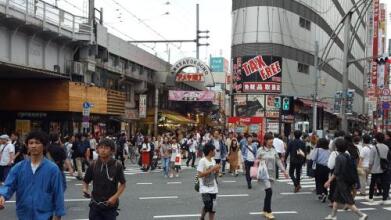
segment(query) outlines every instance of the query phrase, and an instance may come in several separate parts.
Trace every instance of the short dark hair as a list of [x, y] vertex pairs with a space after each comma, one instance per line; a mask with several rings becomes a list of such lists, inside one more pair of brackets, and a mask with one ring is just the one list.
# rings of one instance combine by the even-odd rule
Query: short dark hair
[[364, 134], [362, 138], [363, 139], [363, 143], [366, 144], [370, 144], [371, 140], [371, 138], [368, 134]]
[[267, 141], [271, 139], [274, 139], [273, 135], [268, 133], [269, 134], [265, 134], [264, 139], [264, 141]]
[[99, 142], [98, 147], [103, 146], [110, 147], [110, 148], [112, 151], [115, 150], [115, 144], [113, 140], [106, 138], [105, 138]]
[[329, 148], [329, 141], [325, 138], [320, 138], [317, 143], [317, 146], [318, 148], [327, 149]]
[[347, 145], [345, 139], [339, 138], [337, 139], [336, 139], [334, 143], [335, 143], [336, 149], [337, 151], [342, 153], [346, 152], [347, 148]]
[[345, 136], [345, 132], [340, 130], [339, 130], [335, 132], [334, 136], [335, 138], [340, 137], [341, 137]]
[[349, 143], [353, 143], [353, 139], [352, 135], [348, 134], [344, 136], [345, 141]]
[[49, 142], [53, 143], [58, 141], [59, 140], [59, 136], [58, 133], [50, 133], [49, 136]]
[[206, 157], [210, 152], [215, 150], [215, 146], [213, 144], [209, 143], [207, 143], [204, 147], [203, 152]]
[[379, 132], [379, 134], [378, 132], [375, 136], [376, 141], [379, 143], [384, 143], [385, 135], [384, 134]]
[[388, 131], [388, 130], [384, 133], [387, 135], [390, 137], [391, 137], [391, 131]]
[[294, 136], [297, 140], [298, 139], [302, 136], [302, 131], [298, 130], [294, 131]]
[[353, 143], [359, 143], [361, 140], [360, 136], [354, 136], [353, 139]]
[[28, 134], [26, 137], [25, 142], [26, 146], [28, 145], [28, 141], [32, 139], [35, 139], [39, 141], [43, 144], [44, 147], [46, 147], [49, 141], [47, 140], [49, 140], [48, 136], [45, 132], [39, 131], [33, 131], [29, 133]]

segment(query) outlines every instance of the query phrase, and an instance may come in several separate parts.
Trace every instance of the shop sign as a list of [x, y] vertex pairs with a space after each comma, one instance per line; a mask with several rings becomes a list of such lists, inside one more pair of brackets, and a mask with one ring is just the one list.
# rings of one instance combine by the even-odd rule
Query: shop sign
[[146, 118], [147, 108], [147, 95], [145, 94], [141, 94], [139, 97], [139, 118]]
[[18, 118], [43, 118], [47, 117], [47, 113], [39, 112], [18, 112], [17, 115]]
[[176, 82], [204, 82], [204, 74], [200, 73], [180, 73], [176, 74]]
[[212, 91], [179, 91], [169, 90], [169, 100], [172, 101], [214, 101], [215, 95], [216, 94]]
[[125, 109], [124, 118], [124, 119], [131, 120], [135, 120], [139, 119], [138, 113], [137, 109]]
[[235, 106], [236, 116], [243, 117], [255, 117], [253, 116], [260, 117], [264, 117], [265, 113], [265, 95], [261, 94], [251, 94], [246, 95], [235, 95]]
[[281, 122], [284, 123], [294, 123], [294, 115], [281, 115]]
[[267, 129], [266, 128], [267, 132], [278, 133], [279, 133], [279, 123], [277, 122], [267, 122], [267, 127], [266, 125]]
[[274, 93], [281, 93], [282, 62], [282, 58], [273, 56], [265, 56], [259, 55], [257, 56], [250, 56], [238, 57], [234, 58], [233, 65], [233, 86], [234, 92], [251, 92]]
[[266, 111], [266, 115], [265, 113], [266, 118], [279, 118], [280, 114], [279, 111]]
[[[186, 69], [184, 68], [192, 67], [201, 72], [199, 73], [188, 73], [191, 74], [200, 74], [202, 75], [201, 79], [203, 80], [201, 81], [206, 81], [209, 83], [208, 84], [204, 86], [213, 86], [214, 82], [213, 77], [211, 73], [211, 71], [208, 65], [202, 61], [198, 59], [189, 57], [178, 60], [171, 68], [171, 73], [175, 75], [176, 79], [182, 79], [180, 80], [188, 79], [187, 76], [183, 77], [182, 74], [189, 74], [187, 73], [183, 73], [182, 70]], [[189, 77], [191, 79], [200, 79], [198, 78], [199, 76], [198, 75], [194, 75]], [[208, 80], [205, 79], [208, 77]], [[195, 81], [197, 80], [193, 80], [191, 81]]]
[[258, 124], [263, 122], [263, 118], [261, 117], [229, 117], [228, 119], [228, 123], [232, 123], [237, 124], [237, 123], [248, 124]]

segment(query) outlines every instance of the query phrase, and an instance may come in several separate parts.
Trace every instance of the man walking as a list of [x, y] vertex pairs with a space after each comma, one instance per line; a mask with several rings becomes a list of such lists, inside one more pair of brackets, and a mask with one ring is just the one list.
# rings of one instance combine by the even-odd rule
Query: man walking
[[11, 168], [14, 163], [15, 148], [13, 144], [11, 144], [10, 139], [8, 135], [1, 135], [0, 138], [0, 184], [2, 184], [5, 180]]
[[305, 162], [306, 158], [306, 150], [305, 143], [299, 138], [302, 136], [302, 132], [298, 130], [297, 129], [294, 133], [294, 135], [295, 139], [290, 142], [289, 143], [287, 148], [286, 159], [290, 156], [290, 160], [289, 175], [291, 178], [294, 184], [294, 192], [297, 192], [301, 190], [300, 182], [302, 167], [302, 166]]
[[16, 203], [18, 219], [29, 220], [46, 220], [51, 219], [58, 220], [65, 215], [64, 196], [62, 179], [62, 175], [57, 165], [44, 157], [44, 153], [46, 146], [48, 143], [48, 138], [46, 134], [42, 132], [32, 132], [27, 135], [26, 142], [27, 147], [30, 154], [30, 158], [24, 160], [13, 167], [8, 176], [3, 187], [0, 187], [0, 209], [4, 208], [5, 201], [11, 199], [14, 193], [16, 192]]
[[[121, 163], [112, 158], [115, 151], [115, 144], [112, 140], [104, 139], [98, 144], [97, 148], [99, 159], [93, 162], [88, 168], [84, 177], [83, 190], [84, 196], [91, 199], [89, 217], [90, 220], [115, 220], [118, 214], [117, 211], [119, 204], [119, 198], [124, 191], [126, 181], [124, 175], [124, 170]], [[89, 193], [89, 183], [93, 181], [93, 187], [92, 194]]]
[[[274, 136], [273, 142], [273, 146], [278, 154], [279, 158], [281, 159], [282, 163], [284, 163], [285, 153], [285, 145], [283, 141], [278, 133], [275, 133]], [[279, 177], [279, 169], [277, 165], [276, 167], [276, 179], [280, 178]]]

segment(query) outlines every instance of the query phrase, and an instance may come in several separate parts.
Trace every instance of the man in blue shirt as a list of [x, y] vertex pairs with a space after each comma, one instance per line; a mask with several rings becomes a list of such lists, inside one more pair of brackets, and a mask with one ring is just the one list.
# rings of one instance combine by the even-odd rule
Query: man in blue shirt
[[30, 132], [26, 139], [26, 144], [31, 158], [21, 161], [12, 168], [5, 182], [4, 186], [0, 187], [0, 209], [4, 209], [5, 201], [10, 199], [16, 191], [16, 210], [18, 219], [29, 220], [46, 220], [50, 219], [59, 220], [65, 215], [64, 196], [61, 172], [56, 164], [50, 161], [44, 157], [44, 151], [49, 139], [46, 134], [42, 132]]

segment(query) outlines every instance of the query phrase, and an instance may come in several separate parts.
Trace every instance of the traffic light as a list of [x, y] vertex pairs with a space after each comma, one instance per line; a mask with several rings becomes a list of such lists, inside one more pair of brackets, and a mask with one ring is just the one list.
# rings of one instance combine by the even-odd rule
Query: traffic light
[[290, 101], [289, 97], [285, 97], [284, 96], [282, 105], [283, 107], [283, 111], [289, 111], [290, 107]]
[[275, 97], [274, 100], [274, 107], [277, 109], [281, 109], [281, 97]]

